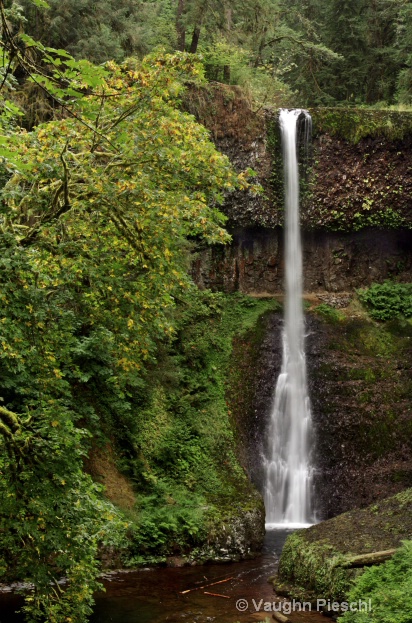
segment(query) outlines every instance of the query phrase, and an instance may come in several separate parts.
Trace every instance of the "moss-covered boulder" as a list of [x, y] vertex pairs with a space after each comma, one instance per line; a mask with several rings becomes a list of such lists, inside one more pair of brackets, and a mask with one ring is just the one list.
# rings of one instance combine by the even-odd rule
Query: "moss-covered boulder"
[[304, 530], [297, 531], [288, 537], [280, 560], [278, 575], [273, 582], [276, 591], [298, 599], [312, 600], [325, 599], [340, 601], [345, 599], [356, 577], [363, 572], [362, 568], [349, 568], [345, 566], [350, 559], [357, 555], [393, 549], [399, 547], [402, 541], [412, 537], [412, 489], [408, 489], [400, 493], [362, 510], [353, 510]]

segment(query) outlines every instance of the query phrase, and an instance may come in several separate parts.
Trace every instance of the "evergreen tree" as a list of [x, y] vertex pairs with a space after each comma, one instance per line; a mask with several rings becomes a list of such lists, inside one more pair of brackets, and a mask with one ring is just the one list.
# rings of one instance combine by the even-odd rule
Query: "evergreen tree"
[[399, 102], [403, 104], [412, 104], [412, 2], [406, 1], [400, 9], [396, 26], [395, 59], [400, 69], [397, 78], [397, 97]]

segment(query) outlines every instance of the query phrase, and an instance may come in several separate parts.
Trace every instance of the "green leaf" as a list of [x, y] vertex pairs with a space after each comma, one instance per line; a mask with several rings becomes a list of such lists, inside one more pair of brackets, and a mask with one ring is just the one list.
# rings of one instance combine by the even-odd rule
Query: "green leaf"
[[31, 3], [40, 8], [50, 8], [50, 6], [46, 0], [31, 0]]

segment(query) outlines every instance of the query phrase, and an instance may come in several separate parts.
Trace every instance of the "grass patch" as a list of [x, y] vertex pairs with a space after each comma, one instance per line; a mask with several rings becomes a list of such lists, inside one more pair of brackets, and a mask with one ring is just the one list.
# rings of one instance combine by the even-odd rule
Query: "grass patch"
[[315, 307], [313, 311], [322, 318], [328, 322], [332, 324], [337, 324], [345, 319], [345, 315], [341, 312], [325, 303], [323, 303]]

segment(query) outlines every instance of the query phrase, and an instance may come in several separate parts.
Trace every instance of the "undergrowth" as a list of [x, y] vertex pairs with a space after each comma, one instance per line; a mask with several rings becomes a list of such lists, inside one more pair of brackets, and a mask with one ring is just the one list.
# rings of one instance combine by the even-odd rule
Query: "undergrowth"
[[145, 403], [135, 414], [135, 426], [131, 436], [132, 456], [124, 459], [123, 468], [134, 481], [137, 492], [137, 507], [128, 513], [135, 526], [132, 533], [133, 545], [128, 565], [143, 564], [149, 558], [186, 553], [204, 543], [214, 526], [258, 507], [257, 497], [237, 459], [235, 434], [232, 427], [226, 401], [226, 384], [229, 373], [233, 337], [248, 331], [257, 325], [261, 316], [279, 304], [270, 300], [256, 300], [244, 296], [197, 291], [179, 305], [175, 340], [169, 349], [160, 355], [156, 366], [150, 371]]
[[336, 324], [345, 319], [345, 315], [341, 312], [332, 307], [325, 303], [321, 303], [323, 304], [318, 305], [314, 310], [316, 314], [320, 315], [323, 319], [332, 324]]
[[[410, 545], [406, 546], [390, 561], [381, 567], [363, 573], [361, 569], [346, 568], [341, 564], [355, 555], [374, 552], [399, 547], [402, 541], [409, 538], [411, 527], [412, 489], [408, 489], [396, 495], [382, 500], [364, 509], [356, 509], [340, 515], [304, 530], [299, 530], [287, 538], [281, 557], [279, 567], [279, 576], [275, 581], [275, 588], [284, 588], [291, 597], [298, 599], [329, 599], [333, 601], [366, 601], [371, 597], [373, 607], [376, 608], [376, 618], [343, 618], [341, 623], [363, 623], [370, 620], [376, 623], [409, 623], [410, 619], [396, 618], [397, 605], [401, 592], [397, 593], [397, 584], [410, 594], [410, 574], [412, 562], [412, 550]], [[400, 600], [399, 613], [411, 611], [402, 609], [407, 603]], [[385, 601], [385, 590], [388, 596]], [[391, 593], [394, 599], [391, 604]]]
[[366, 570], [357, 580], [349, 595], [349, 601], [371, 601], [372, 612], [348, 612], [342, 617], [337, 620], [341, 623], [410, 623], [411, 617], [412, 575], [412, 541], [404, 541], [402, 546], [395, 554], [392, 559], [380, 566], [374, 566]]
[[373, 284], [370, 288], [366, 289], [358, 290], [358, 295], [360, 300], [366, 307], [371, 317], [376, 320], [385, 321], [400, 317], [412, 318], [412, 283], [398, 283], [386, 281], [382, 284]]

